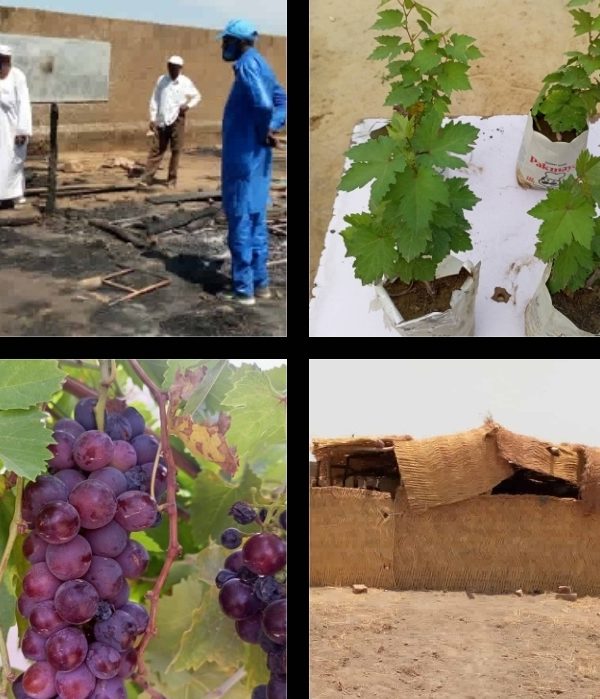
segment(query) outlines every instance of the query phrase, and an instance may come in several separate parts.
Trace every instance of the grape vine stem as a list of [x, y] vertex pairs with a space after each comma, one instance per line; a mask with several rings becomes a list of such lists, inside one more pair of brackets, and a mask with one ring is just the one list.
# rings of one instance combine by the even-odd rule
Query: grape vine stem
[[[16, 480], [15, 503], [14, 513], [9, 528], [9, 532], [6, 546], [0, 561], [0, 581], [5, 580], [5, 575], [11, 553], [19, 530], [19, 526], [21, 522], [21, 507], [23, 487], [23, 478], [18, 476]], [[12, 671], [4, 637], [3, 630], [0, 628], [0, 656], [2, 664], [2, 686], [0, 690], [0, 696], [7, 696], [8, 682], [12, 683], [15, 678]]]
[[[167, 509], [169, 520], [169, 542], [163, 566], [152, 590], [146, 594], [150, 601], [149, 622], [145, 633], [137, 648], [138, 656], [138, 671], [136, 675], [136, 681], [146, 679], [147, 671], [144, 660], [144, 654], [150, 640], [156, 633], [156, 620], [159, 597], [173, 563], [182, 554], [182, 548], [178, 541], [176, 493], [177, 489], [177, 468], [169, 441], [166, 405], [168, 398], [168, 394], [164, 392], [150, 379], [137, 360], [129, 360], [131, 367], [150, 391], [159, 406], [161, 433], [160, 437], [161, 447], [167, 466]], [[161, 695], [154, 690], [150, 691], [146, 683], [146, 690], [156, 699]]]

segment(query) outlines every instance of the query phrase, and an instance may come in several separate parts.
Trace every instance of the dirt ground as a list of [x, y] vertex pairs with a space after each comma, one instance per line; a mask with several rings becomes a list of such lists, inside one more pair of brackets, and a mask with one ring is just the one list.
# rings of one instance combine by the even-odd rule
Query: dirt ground
[[[206, 203], [150, 204], [145, 200], [150, 195], [220, 190], [220, 158], [213, 152], [191, 151], [183, 155], [177, 190], [168, 190], [159, 182], [166, 178], [166, 159], [157, 176], [159, 183], [148, 190], [110, 193], [57, 199], [57, 214], [32, 225], [17, 227], [2, 226], [2, 221], [15, 216], [35, 215], [45, 200], [26, 193], [28, 204], [19, 210], [0, 212], [0, 335], [105, 336], [284, 336], [286, 332], [286, 263], [270, 268], [274, 297], [243, 310], [219, 298], [217, 294], [230, 283], [230, 258], [226, 241], [226, 221], [221, 211], [201, 230], [160, 233], [149, 249], [139, 249], [89, 225], [87, 218], [102, 218], [112, 221], [141, 216], [147, 218], [206, 207]], [[58, 186], [82, 183], [136, 185], [138, 180], [128, 178], [125, 169], [102, 167], [116, 157], [144, 163], [146, 153], [65, 153], [60, 156], [61, 163], [75, 163], [75, 172], [60, 172]], [[132, 300], [112, 305], [107, 303], [128, 293], [91, 283], [81, 285], [82, 281], [116, 272], [123, 268], [135, 268], [138, 272], [122, 282], [137, 289], [162, 279], [169, 279], [170, 285]], [[46, 185], [46, 162], [33, 158], [25, 166], [29, 189]], [[270, 235], [270, 261], [286, 259], [286, 236]], [[274, 169], [274, 183], [285, 180], [285, 160], [277, 158]], [[285, 198], [278, 197], [278, 201], [285, 212]]]
[[600, 599], [586, 597], [571, 602], [557, 599], [551, 594], [529, 595], [468, 596], [457, 592], [404, 592], [370, 589], [366, 594], [356, 595], [348, 588], [313, 588], [310, 592], [310, 656], [311, 662], [310, 699], [332, 699], [340, 697], [387, 699], [426, 697], [466, 699], [545, 698], [561, 695], [574, 699], [597, 699], [600, 695], [600, 663], [598, 649], [600, 638]]
[[[310, 5], [311, 76], [310, 85], [310, 212], [310, 289], [317, 270], [327, 227], [331, 219], [334, 199], [354, 125], [365, 118], [390, 116], [390, 108], [382, 107], [388, 90], [381, 82], [384, 63], [365, 60], [376, 44], [374, 37], [377, 33], [367, 29], [375, 22], [379, 0], [314, 0]], [[475, 37], [484, 57], [475, 63], [470, 73], [473, 91], [456, 93], [451, 115], [525, 114], [531, 106], [540, 88], [543, 76], [563, 63], [563, 52], [580, 46], [572, 37], [571, 22], [564, 0], [522, 0], [518, 4], [512, 0], [425, 0], [423, 4], [432, 8], [438, 15], [434, 28], [454, 30]]]

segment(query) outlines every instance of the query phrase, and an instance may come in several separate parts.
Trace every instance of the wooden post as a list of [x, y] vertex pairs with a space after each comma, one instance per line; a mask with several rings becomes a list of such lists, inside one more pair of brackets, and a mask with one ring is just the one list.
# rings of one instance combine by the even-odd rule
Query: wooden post
[[58, 153], [57, 132], [59, 112], [57, 103], [52, 103], [50, 113], [50, 151], [49, 160], [48, 183], [48, 189], [45, 213], [50, 214], [55, 213], [56, 186], [57, 184], [57, 167]]

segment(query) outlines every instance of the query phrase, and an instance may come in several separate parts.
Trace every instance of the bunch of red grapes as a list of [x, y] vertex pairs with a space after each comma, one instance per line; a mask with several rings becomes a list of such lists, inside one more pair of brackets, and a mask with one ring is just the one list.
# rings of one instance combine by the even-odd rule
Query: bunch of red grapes
[[42, 475], [26, 486], [23, 496], [23, 517], [31, 530], [23, 545], [24, 554], [32, 565], [23, 580], [23, 591], [18, 601], [18, 609], [30, 624], [22, 640], [22, 653], [34, 662], [12, 685], [17, 699], [127, 699], [123, 680], [133, 674], [137, 660], [134, 642], [146, 629], [150, 617], [144, 606], [130, 601], [127, 579], [136, 580], [144, 574], [149, 562], [148, 553], [139, 543], [129, 538], [130, 533], [155, 526], [160, 520], [157, 503], [166, 493], [166, 466], [158, 462], [153, 499], [150, 494], [152, 473], [159, 442], [154, 436], [145, 433], [144, 418], [132, 407], [121, 406], [121, 411], [105, 413], [104, 431], [97, 430], [95, 412], [96, 398], [85, 398], [78, 402], [73, 419], [61, 419], [55, 424], [53, 454], [48, 464], [51, 475]]
[[287, 555], [286, 534], [287, 528], [286, 511], [281, 512], [275, 524], [267, 519], [267, 511], [264, 507], [258, 512], [246, 502], [237, 502], [231, 509], [229, 513], [238, 524], [247, 525], [255, 521], [263, 527], [261, 533], [247, 535], [235, 528], [228, 528], [221, 534], [221, 544], [228, 549], [236, 549], [225, 560], [223, 569], [217, 574], [215, 582], [219, 591], [219, 600], [222, 612], [234, 620], [237, 633], [243, 641], [260, 645], [267, 655], [266, 662], [271, 675], [268, 684], [254, 687], [251, 699], [286, 699], [286, 668], [287, 664], [286, 637], [286, 568]]

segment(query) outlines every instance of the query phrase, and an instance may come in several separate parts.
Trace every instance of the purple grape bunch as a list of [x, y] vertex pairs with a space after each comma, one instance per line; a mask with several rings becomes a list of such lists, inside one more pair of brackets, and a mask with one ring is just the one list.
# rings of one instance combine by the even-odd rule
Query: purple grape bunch
[[31, 530], [23, 544], [23, 551], [31, 566], [23, 579], [23, 591], [18, 600], [18, 609], [30, 624], [22, 639], [22, 654], [35, 662], [12, 684], [16, 699], [126, 699], [124, 680], [132, 675], [137, 661], [134, 642], [146, 629], [150, 618], [145, 607], [129, 600], [129, 580], [139, 579], [148, 567], [149, 557], [144, 547], [130, 538], [130, 533], [154, 526], [159, 520], [158, 503], [165, 497], [167, 470], [159, 460], [153, 500], [150, 493], [153, 464], [160, 443], [154, 436], [145, 434], [144, 418], [132, 407], [105, 415], [105, 431], [98, 430], [94, 411], [96, 398], [84, 398], [76, 404], [74, 419], [61, 419], [56, 423], [53, 434], [56, 444], [50, 446], [49, 474], [42, 475], [25, 487], [22, 505], [23, 517]]
[[235, 527], [225, 529], [221, 536], [221, 543], [224, 547], [234, 551], [225, 558], [224, 567], [216, 576], [215, 583], [219, 591], [219, 602], [223, 613], [235, 621], [236, 632], [244, 642], [259, 644], [266, 654], [266, 662], [270, 675], [269, 682], [255, 687], [250, 699], [286, 699], [286, 669], [287, 665], [286, 628], [287, 621], [285, 571], [287, 556], [286, 532], [287, 526], [286, 510], [280, 514], [276, 524], [266, 522], [267, 508], [257, 511], [248, 503], [236, 502], [229, 513], [238, 525], [257, 523], [263, 528], [259, 534], [245, 534]]

